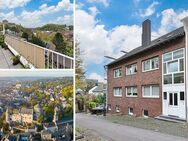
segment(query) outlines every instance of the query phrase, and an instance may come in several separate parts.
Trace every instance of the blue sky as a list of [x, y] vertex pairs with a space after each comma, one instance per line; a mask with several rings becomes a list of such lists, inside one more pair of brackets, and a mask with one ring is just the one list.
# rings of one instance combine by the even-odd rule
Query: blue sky
[[23, 26], [30, 27], [34, 27], [41, 26], [48, 23], [64, 24], [73, 25], [73, 0], [2, 0], [4, 1], [0, 1], [0, 20], [6, 19], [10, 22], [13, 22], [18, 24], [22, 24]]
[[146, 19], [150, 19], [152, 22], [152, 40], [172, 30], [182, 26], [181, 19], [186, 16], [188, 16], [188, 4], [187, 0], [183, 0], [179, 1], [175, 0], [165, 0], [161, 1], [157, 0], [96, 0], [77, 0], [76, 5], [75, 29], [76, 33], [76, 37], [79, 43], [80, 47], [84, 52], [82, 56], [84, 60], [88, 78], [97, 78], [102, 81], [104, 74], [104, 68], [103, 66], [111, 60], [103, 58], [107, 55], [117, 58], [124, 54], [120, 53], [121, 50], [129, 51], [137, 47], [141, 44], [141, 26], [142, 22]]

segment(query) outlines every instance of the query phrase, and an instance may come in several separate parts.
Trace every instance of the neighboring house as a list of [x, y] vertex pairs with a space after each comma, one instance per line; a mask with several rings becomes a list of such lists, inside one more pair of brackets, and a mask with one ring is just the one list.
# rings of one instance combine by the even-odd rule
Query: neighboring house
[[52, 133], [48, 130], [42, 130], [41, 133], [41, 139], [44, 140], [52, 140]]
[[96, 86], [95, 86], [89, 90], [88, 94], [92, 94], [97, 96], [97, 95], [105, 93], [104, 92], [104, 84], [100, 84]]
[[143, 25], [142, 42], [141, 46], [127, 53], [123, 56], [108, 64], [107, 67], [107, 76], [108, 90], [107, 99], [108, 109], [110, 113], [116, 113], [120, 112], [124, 114], [139, 116], [143, 116], [156, 117], [161, 115], [167, 118], [171, 117], [188, 121], [188, 84], [187, 86], [188, 78], [188, 58], [186, 54], [188, 54], [188, 16], [183, 21], [185, 27], [181, 27], [156, 39], [151, 42], [151, 29], [149, 20], [144, 21]]
[[9, 123], [13, 122], [26, 123], [32, 123], [33, 121], [33, 109], [22, 108], [18, 110], [16, 109], [11, 109], [7, 108], [6, 113], [6, 122]]

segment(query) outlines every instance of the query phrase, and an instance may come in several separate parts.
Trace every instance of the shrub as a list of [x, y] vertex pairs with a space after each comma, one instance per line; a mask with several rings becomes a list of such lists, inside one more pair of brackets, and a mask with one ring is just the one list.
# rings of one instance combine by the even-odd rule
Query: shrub
[[20, 63], [20, 57], [21, 56], [17, 55], [12, 58], [13, 62], [13, 65], [18, 65], [16, 64]]
[[2, 48], [6, 49], [4, 50], [8, 49], [8, 47], [6, 43], [2, 43], [1, 46], [2, 44]]
[[89, 102], [89, 109], [95, 108], [96, 106], [96, 102]]

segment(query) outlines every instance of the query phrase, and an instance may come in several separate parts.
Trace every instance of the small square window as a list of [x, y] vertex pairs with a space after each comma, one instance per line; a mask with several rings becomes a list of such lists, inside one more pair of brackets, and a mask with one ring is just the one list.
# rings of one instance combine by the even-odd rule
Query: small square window
[[184, 100], [184, 92], [180, 92], [180, 100]]
[[164, 94], [164, 100], [167, 100], [167, 92], [162, 93]]
[[146, 117], [150, 116], [149, 115], [148, 110], [144, 110], [143, 112], [143, 116]]

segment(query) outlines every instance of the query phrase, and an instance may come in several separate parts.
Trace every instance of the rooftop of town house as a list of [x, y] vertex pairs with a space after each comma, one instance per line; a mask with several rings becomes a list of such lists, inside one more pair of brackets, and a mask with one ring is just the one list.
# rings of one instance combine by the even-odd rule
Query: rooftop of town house
[[33, 109], [21, 108], [20, 111], [20, 113], [25, 114], [33, 114]]
[[133, 56], [143, 52], [149, 49], [151, 49], [157, 47], [162, 44], [166, 43], [178, 38], [184, 36], [185, 34], [184, 29], [183, 27], [179, 27], [181, 28], [176, 28], [178, 29], [174, 30], [173, 31], [166, 34], [152, 41], [151, 42], [149, 45], [145, 46], [140, 46], [127, 53], [119, 58], [115, 60], [108, 64], [106, 65], [108, 66], [112, 65], [118, 62]]
[[20, 63], [16, 65], [11, 64], [13, 63], [13, 62], [11, 58], [14, 56], [7, 48], [7, 50], [3, 49], [0, 45], [0, 69], [20, 69], [24, 67], [20, 64]]

